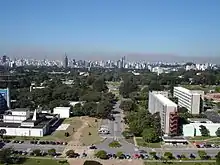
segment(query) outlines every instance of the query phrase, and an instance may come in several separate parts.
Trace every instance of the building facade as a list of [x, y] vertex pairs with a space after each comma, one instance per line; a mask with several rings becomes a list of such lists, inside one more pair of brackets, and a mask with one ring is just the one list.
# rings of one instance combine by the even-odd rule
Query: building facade
[[13, 136], [26, 136], [41, 137], [45, 135], [58, 123], [59, 123], [59, 115], [50, 114], [46, 113], [38, 113], [35, 109], [34, 113], [30, 113], [30, 109], [16, 108], [18, 109], [8, 110], [4, 113], [2, 117], [3, 119], [0, 123], [0, 129], [2, 129], [6, 130], [6, 134], [4, 135]]
[[183, 107], [184, 107], [189, 110], [187, 111], [192, 114], [200, 114], [201, 111], [203, 107], [202, 102], [203, 104], [204, 95], [204, 91], [198, 90], [189, 90], [185, 88], [181, 87], [174, 87], [174, 94], [173, 92], [174, 97], [178, 98], [178, 106]]
[[163, 133], [167, 135], [171, 134], [173, 135], [177, 134], [178, 128], [178, 121], [177, 108], [177, 104], [176, 104], [163, 95], [161, 94], [157, 94], [161, 92], [156, 92], [154, 91], [149, 93], [149, 111], [150, 113], [154, 113], [158, 112], [160, 113], [161, 123], [161, 128]]
[[0, 89], [0, 110], [3, 111], [9, 109], [10, 109], [10, 102], [11, 104], [10, 96], [10, 92], [9, 88], [5, 88], [7, 89]]

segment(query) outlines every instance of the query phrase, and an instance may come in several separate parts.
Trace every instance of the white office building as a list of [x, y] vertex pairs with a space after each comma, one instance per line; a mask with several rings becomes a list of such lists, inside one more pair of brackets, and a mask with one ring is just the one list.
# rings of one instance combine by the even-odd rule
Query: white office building
[[2, 115], [3, 120], [1, 121], [0, 122], [0, 129], [4, 129], [7, 133], [4, 135], [11, 136], [24, 136], [41, 137], [47, 134], [53, 126], [55, 126], [59, 121], [59, 115], [55, 115], [46, 113], [37, 113], [37, 110], [34, 111], [34, 113], [31, 113], [29, 109], [19, 108], [16, 109], [8, 110]]
[[53, 114], [59, 114], [60, 116], [60, 118], [69, 118], [70, 116], [70, 107], [57, 107], [53, 109]]
[[202, 107], [202, 102], [200, 101], [204, 99], [204, 91], [198, 90], [189, 90], [185, 88], [181, 87], [174, 87], [174, 91], [173, 96], [177, 98], [178, 98], [178, 104], [180, 107], [184, 107], [188, 109], [189, 113], [194, 114], [200, 114], [200, 111]]
[[161, 92], [156, 92], [154, 91], [149, 93], [149, 111], [150, 113], [154, 113], [158, 112], [160, 113], [161, 123], [161, 128], [164, 134], [168, 134], [173, 133], [177, 131], [177, 110], [177, 105], [166, 97], [162, 94], [159, 93]]
[[155, 110], [155, 106], [154, 102], [155, 98], [154, 100], [155, 95], [154, 97], [155, 94], [160, 94], [167, 98], [168, 98], [168, 91], [151, 91], [153, 92], [149, 92], [148, 106], [149, 112], [153, 114], [153, 113], [158, 112], [153, 110]]

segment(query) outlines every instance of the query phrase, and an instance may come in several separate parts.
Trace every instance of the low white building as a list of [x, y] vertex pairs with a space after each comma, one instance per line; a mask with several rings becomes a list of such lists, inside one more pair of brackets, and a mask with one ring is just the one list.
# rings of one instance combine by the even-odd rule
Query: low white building
[[37, 113], [36, 109], [31, 115], [30, 110], [26, 109], [22, 109], [20, 108], [18, 109], [10, 110], [6, 111], [3, 115], [3, 120], [0, 124], [0, 129], [2, 129], [6, 130], [6, 134], [4, 135], [11, 136], [26, 136], [41, 137], [47, 134], [50, 130], [50, 128], [54, 126], [59, 120], [59, 115], [54, 115], [43, 113]]
[[60, 118], [69, 118], [70, 116], [70, 107], [57, 107], [53, 109], [53, 114], [59, 114], [60, 116]]
[[189, 124], [183, 125], [183, 135], [186, 137], [203, 136], [201, 135], [200, 126], [202, 125], [206, 127], [209, 131], [210, 132], [210, 136], [216, 136], [216, 132], [219, 127], [220, 129], [220, 123], [191, 123]]

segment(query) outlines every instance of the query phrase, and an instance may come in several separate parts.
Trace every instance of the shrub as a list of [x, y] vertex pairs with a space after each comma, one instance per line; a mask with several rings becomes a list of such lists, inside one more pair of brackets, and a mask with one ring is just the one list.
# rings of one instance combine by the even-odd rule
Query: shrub
[[69, 132], [65, 132], [65, 136], [68, 137], [70, 136]]
[[123, 153], [119, 151], [119, 152], [116, 153], [116, 155], [119, 159], [120, 158], [123, 156]]
[[101, 163], [96, 161], [90, 160], [86, 160], [83, 165], [103, 165]]
[[39, 149], [35, 149], [34, 151], [33, 149], [33, 154], [36, 156], [41, 156], [41, 150]]
[[133, 135], [130, 131], [125, 131], [121, 133], [123, 134], [122, 135], [127, 139], [134, 136]]
[[113, 142], [109, 143], [109, 147], [113, 148], [117, 148], [121, 147], [121, 144], [117, 141], [111, 141]]
[[48, 152], [48, 154], [52, 156], [56, 155], [56, 150], [54, 149], [49, 149]]
[[98, 158], [103, 159], [108, 159], [107, 152], [103, 150], [101, 150], [99, 151], [94, 155]]
[[75, 157], [75, 153], [74, 150], [69, 150], [66, 152], [66, 156], [71, 158]]

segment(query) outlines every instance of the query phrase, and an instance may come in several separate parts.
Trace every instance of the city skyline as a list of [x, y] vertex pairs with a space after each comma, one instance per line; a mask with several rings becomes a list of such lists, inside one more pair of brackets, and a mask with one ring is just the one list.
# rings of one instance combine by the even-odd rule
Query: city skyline
[[178, 2], [172, 0], [167, 2], [159, 1], [125, 1], [114, 1], [104, 2], [98, 0], [86, 3], [66, 0], [65, 2], [48, 0], [46, 1], [26, 1], [24, 0], [17, 2], [9, 0], [0, 2], [0, 17], [1, 21], [0, 34], [1, 38], [0, 45], [0, 54], [6, 54], [11, 57], [19, 57], [59, 59], [63, 57], [65, 51], [69, 56], [77, 59], [82, 58], [95, 60], [98, 59], [117, 59], [121, 56], [127, 55], [132, 60], [137, 60], [150, 59], [150, 61], [169, 60], [180, 61], [184, 60], [191, 61], [192, 57], [202, 57], [203, 61], [212, 62], [220, 61], [219, 57], [220, 51], [218, 44], [220, 43], [220, 35], [219, 31], [220, 27], [219, 20], [219, 10], [220, 2], [216, 0], [208, 2], [202, 0]]

